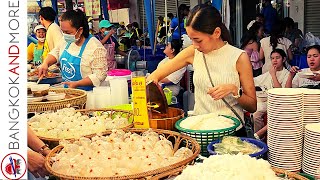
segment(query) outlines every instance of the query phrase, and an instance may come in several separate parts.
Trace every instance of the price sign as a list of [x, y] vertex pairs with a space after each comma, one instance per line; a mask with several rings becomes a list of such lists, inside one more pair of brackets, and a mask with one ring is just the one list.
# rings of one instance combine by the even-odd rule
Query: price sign
[[134, 123], [135, 128], [149, 128], [149, 120], [147, 104], [146, 82], [146, 78], [144, 77], [132, 77], [132, 93], [134, 113]]

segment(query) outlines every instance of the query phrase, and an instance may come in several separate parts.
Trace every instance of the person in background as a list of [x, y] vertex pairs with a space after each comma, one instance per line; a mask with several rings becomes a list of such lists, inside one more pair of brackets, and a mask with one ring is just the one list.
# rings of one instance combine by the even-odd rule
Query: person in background
[[302, 40], [303, 35], [302, 31], [296, 28], [294, 28], [294, 23], [293, 19], [289, 17], [285, 17], [282, 22], [283, 22], [284, 26], [285, 26], [284, 37], [288, 38], [292, 43], [292, 49], [296, 49], [299, 48], [300, 44], [301, 43], [303, 39]]
[[254, 20], [250, 21], [248, 25], [247, 26], [248, 31], [250, 28], [253, 24], [253, 23], [258, 22], [262, 23], [264, 26], [264, 16], [260, 13], [259, 12], [256, 16], [256, 18]]
[[45, 60], [46, 56], [44, 56], [44, 52], [48, 50], [45, 50], [44, 41], [45, 43], [46, 30], [44, 26], [42, 25], [37, 25], [34, 29], [34, 33], [35, 33], [38, 40], [38, 43], [36, 44], [32, 42], [29, 45], [27, 48], [27, 53], [28, 51], [27, 58], [28, 62], [30, 62], [35, 66], [37, 66], [41, 64], [44, 58]]
[[[194, 70], [193, 80], [195, 88], [195, 97], [194, 114], [197, 115], [210, 113], [214, 112], [229, 115], [235, 117], [235, 115], [225, 104], [221, 99], [225, 98], [227, 102], [231, 105], [243, 120], [244, 114], [244, 109], [250, 112], [256, 112], [256, 97], [251, 64], [248, 55], [242, 50], [230, 45], [231, 41], [231, 37], [227, 28], [223, 23], [219, 11], [213, 6], [198, 5], [193, 9], [188, 17], [186, 25], [186, 30], [188, 35], [194, 44], [186, 48], [172, 59], [162, 66], [155, 70], [152, 74], [147, 77], [147, 82], [153, 81], [157, 83], [170, 74], [192, 63]], [[237, 136], [245, 136], [245, 129], [240, 125], [237, 132]], [[211, 76], [214, 87], [211, 86], [210, 78]], [[207, 64], [207, 69], [205, 64]], [[210, 75], [209, 78], [208, 71]]]
[[[45, 167], [45, 156], [47, 156], [50, 152], [51, 151], [49, 147], [42, 140], [41, 141], [29, 126], [28, 125], [27, 136], [27, 143], [29, 148], [27, 151], [28, 172], [29, 172], [36, 178], [48, 176], [49, 174]], [[28, 179], [31, 179], [32, 175], [28, 174]]]
[[94, 36], [102, 43], [102, 44], [105, 48], [107, 52], [106, 54], [107, 64], [108, 70], [116, 69], [117, 68], [117, 64], [115, 58], [115, 52], [121, 55], [126, 56], [126, 53], [120, 50], [119, 48], [119, 44], [115, 37], [112, 35], [115, 34], [115, 30], [113, 29], [114, 25], [112, 24], [107, 20], [101, 20], [99, 24], [99, 33]]
[[117, 29], [117, 37], [119, 37], [123, 36], [126, 32], [125, 24], [123, 21], [119, 23], [119, 27]]
[[271, 0], [262, 0], [263, 10], [262, 8], [261, 14], [263, 14], [265, 22], [265, 32], [268, 34], [270, 34], [272, 30], [273, 26], [274, 25], [278, 23], [277, 9], [276, 11], [275, 7], [274, 9], [271, 3]]
[[262, 68], [262, 73], [268, 72], [271, 66], [270, 53], [275, 49], [281, 49], [285, 52], [287, 56], [286, 67], [288, 70], [290, 67], [288, 61], [291, 61], [293, 58], [291, 47], [292, 44], [291, 41], [283, 36], [283, 32], [284, 30], [282, 25], [280, 24], [275, 24], [273, 27], [272, 31], [270, 36], [268, 37], [263, 38], [260, 42], [261, 44], [259, 56], [260, 60], [264, 60], [264, 64]]
[[[172, 33], [172, 38], [170, 39], [181, 39], [181, 35], [186, 34], [185, 21], [190, 11], [190, 6], [188, 6], [185, 4], [180, 4], [178, 8], [178, 13], [179, 17], [176, 17], [171, 20], [170, 29], [170, 30]], [[179, 23], [180, 21], [180, 25], [178, 25]], [[179, 33], [179, 29], [180, 27], [180, 31]]]
[[[286, 87], [291, 88], [289, 87], [298, 88], [298, 87], [315, 88], [320, 89], [320, 45], [314, 45], [307, 48], [307, 61], [309, 68], [301, 69], [301, 70], [296, 66], [292, 66], [290, 70], [290, 74], [287, 81], [286, 86]], [[300, 77], [299, 75], [303, 75], [305, 73], [312, 73], [315, 75], [309, 78]]]
[[[159, 81], [159, 83], [163, 83], [164, 85], [172, 91], [172, 95], [175, 96], [177, 96], [178, 95], [181, 88], [179, 83], [183, 76], [186, 70], [186, 67], [184, 67], [172, 73], [166, 77]], [[163, 52], [165, 53], [167, 57], [161, 61], [158, 65], [158, 67], [160, 67], [167, 63], [169, 61], [173, 59], [180, 51], [182, 47], [182, 46], [179, 42], [179, 40], [171, 40], [173, 41], [169, 42]]]
[[[254, 127], [254, 132], [256, 133], [260, 130], [265, 126], [264, 123], [263, 117], [267, 112], [267, 105], [266, 101], [263, 101], [263, 97], [260, 102], [259, 94], [260, 95], [265, 95], [263, 91], [262, 90], [266, 90], [274, 88], [280, 88], [285, 87], [287, 79], [289, 75], [289, 71], [288, 70], [284, 68], [284, 63], [286, 60], [286, 53], [281, 49], [274, 49], [271, 53], [271, 66], [268, 72], [265, 73], [259, 76], [254, 78], [254, 82], [255, 86], [260, 88], [261, 90], [257, 92], [257, 100], [258, 98], [257, 107], [257, 111], [253, 113]], [[261, 136], [261, 133], [259, 133], [259, 136]]]
[[48, 52], [45, 52], [45, 55], [49, 52], [54, 48], [57, 47], [61, 40], [62, 42], [63, 36], [60, 27], [54, 22], [57, 15], [57, 14], [52, 7], [42, 7], [39, 12], [39, 15], [40, 23], [47, 29], [45, 41], [45, 46], [47, 46]]
[[[130, 32], [130, 44], [133, 46], [139, 46], [140, 40], [140, 39], [144, 38], [143, 35], [144, 34], [142, 29], [139, 28], [139, 24], [137, 22], [134, 22], [131, 24], [131, 28], [129, 32]], [[137, 42], [138, 40], [138, 44]]]
[[263, 37], [263, 24], [259, 22], [255, 22], [250, 28], [249, 30], [243, 38], [242, 40], [242, 44], [240, 48], [246, 51], [250, 59], [252, 65], [253, 71], [253, 76], [256, 77], [262, 74], [262, 70], [263, 62], [259, 59], [260, 39], [264, 38]]
[[61, 28], [65, 41], [52, 50], [39, 68], [39, 76], [47, 73], [49, 66], [59, 61], [61, 65], [61, 69], [62, 79], [65, 87], [82, 89], [88, 91], [92, 90], [94, 86], [99, 86], [105, 80], [107, 71], [106, 62], [106, 50], [99, 41], [90, 34], [86, 16], [81, 10], [77, 9], [78, 10], [71, 10], [67, 11], [61, 15]]

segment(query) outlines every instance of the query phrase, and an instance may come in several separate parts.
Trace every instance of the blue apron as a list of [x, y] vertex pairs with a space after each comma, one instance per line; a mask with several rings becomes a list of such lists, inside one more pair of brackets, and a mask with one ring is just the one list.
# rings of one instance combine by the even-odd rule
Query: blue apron
[[[89, 37], [85, 39], [85, 40], [81, 48], [78, 56], [74, 56], [72, 55], [67, 51], [71, 43], [68, 43], [65, 49], [60, 57], [61, 68], [62, 78], [63, 82], [74, 81], [78, 81], [82, 79], [83, 79], [81, 73], [81, 67], [80, 67], [82, 55], [85, 48], [87, 44], [91, 37], [94, 37], [91, 35], [89, 35]], [[81, 89], [87, 91], [91, 91], [93, 88], [93, 86], [79, 86], [78, 89]], [[67, 87], [67, 85], [63, 86], [66, 87]]]

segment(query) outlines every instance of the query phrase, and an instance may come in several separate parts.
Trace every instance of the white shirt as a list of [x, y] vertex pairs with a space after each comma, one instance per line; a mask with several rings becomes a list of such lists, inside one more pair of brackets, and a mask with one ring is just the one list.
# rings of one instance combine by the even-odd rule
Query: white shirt
[[[89, 77], [92, 82], [94, 86], [100, 86], [100, 83], [104, 81], [106, 77], [107, 70], [106, 55], [106, 50], [99, 40], [94, 37], [92, 37], [88, 42], [85, 49], [84, 49], [82, 57], [80, 66], [82, 79], [83, 78]], [[63, 40], [57, 47], [52, 50], [49, 54], [53, 55], [59, 62], [61, 56], [67, 44], [67, 42]], [[68, 51], [69, 53], [74, 56], [78, 56], [79, 52], [80, 52], [81, 46], [77, 46], [74, 42], [69, 46]]]
[[299, 74], [304, 73], [311, 73], [313, 72], [309, 69], [311, 68], [307, 68], [303, 69], [295, 75], [295, 76], [292, 81], [292, 87], [295, 88], [302, 87], [310, 85], [318, 85], [320, 82], [320, 81], [315, 81], [305, 78], [301, 78], [299, 75]]
[[[271, 75], [268, 70], [268, 72], [265, 73], [254, 78], [254, 82], [255, 86], [264, 87], [267, 89], [272, 89], [274, 85]], [[277, 71], [276, 74], [276, 76], [278, 80], [282, 87], [285, 87], [285, 85], [289, 75], [289, 71], [287, 69], [283, 68], [281, 71]]]
[[49, 27], [46, 33], [46, 40], [48, 44], [49, 50], [50, 51], [59, 44], [63, 41], [63, 37], [62, 32], [60, 28], [56, 23], [52, 23]]
[[[167, 87], [172, 91], [172, 95], [175, 96], [177, 96], [178, 95], [181, 88], [179, 83], [183, 76], [186, 70], [186, 67], [184, 67], [172, 73], [166, 77], [168, 80], [175, 84], [176, 85], [169, 85], [165, 87]], [[166, 58], [161, 61], [158, 65], [159, 68], [161, 66], [170, 60], [167, 56]]]
[[[261, 47], [263, 50], [264, 51], [265, 63], [262, 68], [262, 73], [264, 73], [268, 72], [271, 66], [271, 53], [273, 49], [271, 45], [270, 44], [270, 36], [265, 38], [264, 38], [260, 40], [261, 46]], [[290, 40], [284, 37], [282, 38], [280, 38], [276, 48], [281, 49], [287, 54], [287, 50], [288, 50], [292, 43]]]
[[[211, 112], [216, 112], [223, 115], [228, 115], [233, 117], [237, 116], [228, 108], [222, 100], [214, 100], [207, 92], [212, 86], [209, 79], [205, 65], [203, 57], [203, 53], [195, 50], [193, 65], [194, 71], [193, 80], [195, 88], [195, 98], [194, 113], [195, 115], [213, 113]], [[217, 50], [212, 51], [205, 55], [208, 67], [214, 86], [221, 84], [233, 84], [239, 88], [240, 86], [240, 81], [238, 72], [236, 68], [236, 63], [241, 54], [246, 52], [242, 50], [232, 46], [227, 43], [224, 46]], [[243, 109], [238, 103], [238, 102], [231, 94], [225, 97], [226, 101], [233, 107], [243, 120], [244, 115]], [[238, 129], [243, 126], [240, 125]]]

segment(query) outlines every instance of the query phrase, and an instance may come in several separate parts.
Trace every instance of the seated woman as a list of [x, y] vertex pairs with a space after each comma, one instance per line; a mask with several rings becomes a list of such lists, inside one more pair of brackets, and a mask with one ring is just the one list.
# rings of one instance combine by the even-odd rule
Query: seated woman
[[[284, 68], [284, 63], [286, 60], [286, 53], [281, 49], [276, 49], [271, 52], [271, 67], [268, 72], [265, 73], [259, 76], [254, 78], [254, 82], [256, 87], [261, 87], [261, 89], [265, 89], [265, 90], [273, 88], [280, 88], [285, 86], [286, 82], [287, 79], [289, 75], [289, 71], [288, 70]], [[265, 126], [263, 121], [263, 117], [266, 113], [267, 111], [267, 105], [266, 101], [259, 98], [259, 95], [263, 93], [257, 92], [257, 110], [254, 114], [253, 112], [254, 126], [254, 132], [257, 133], [260, 137], [264, 133], [260, 132], [259, 135], [257, 132], [260, 130]]]
[[44, 44], [46, 35], [46, 28], [42, 25], [38, 25], [34, 28], [34, 32], [38, 40], [38, 43], [36, 44], [32, 42], [29, 45], [27, 48], [27, 58], [28, 62], [34, 64], [32, 65], [37, 66], [41, 64], [43, 60], [44, 59], [45, 59], [47, 55], [43, 52], [48, 52], [44, 50], [46, 49], [45, 48]]
[[[163, 85], [171, 90], [173, 96], [177, 96], [178, 95], [181, 88], [179, 83], [183, 76], [186, 70], [186, 67], [184, 67], [172, 73], [160, 81], [159, 82], [159, 83], [163, 83]], [[179, 40], [175, 40], [175, 39], [170, 42], [167, 45], [164, 51], [167, 57], [161, 61], [158, 65], [158, 69], [160, 67], [176, 56], [180, 51], [182, 47], [182, 46], [179, 42]]]
[[[309, 68], [306, 68], [301, 70], [296, 66], [292, 66], [290, 70], [290, 74], [287, 81], [286, 86], [286, 87], [290, 88], [291, 87], [295, 88], [300, 87], [312, 88], [316, 88], [320, 89], [320, 45], [314, 45], [307, 48], [307, 61]], [[312, 73], [315, 75], [312, 77], [308, 78], [300, 77], [299, 74], [303, 74], [304, 73]]]
[[64, 41], [52, 50], [44, 61], [39, 69], [39, 76], [47, 73], [48, 67], [58, 61], [60, 62], [62, 78], [65, 87], [82, 89], [88, 91], [92, 90], [94, 86], [99, 86], [105, 80], [107, 71], [106, 58], [106, 50], [98, 39], [94, 38], [89, 32], [89, 28], [85, 14], [81, 10], [69, 10], [62, 14], [60, 18], [60, 25], [64, 37]]

